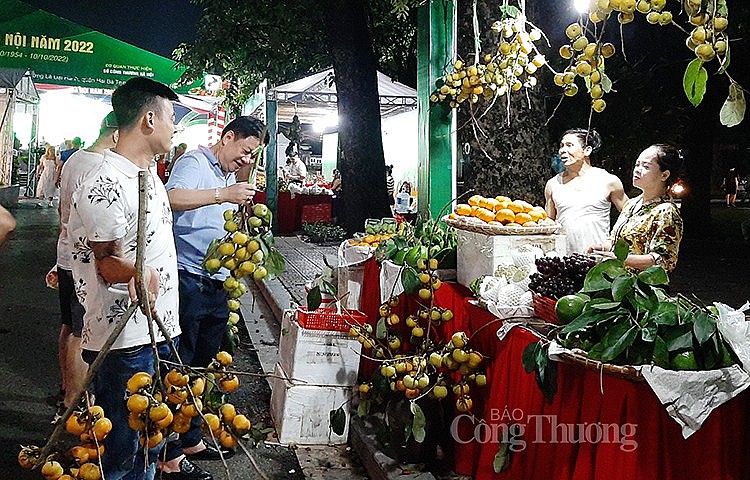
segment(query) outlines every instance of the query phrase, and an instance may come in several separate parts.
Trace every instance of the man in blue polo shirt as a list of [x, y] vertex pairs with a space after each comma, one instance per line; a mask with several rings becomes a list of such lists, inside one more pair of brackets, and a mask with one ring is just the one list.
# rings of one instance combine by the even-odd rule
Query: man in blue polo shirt
[[[264, 123], [254, 117], [239, 117], [226, 126], [219, 141], [210, 148], [204, 147], [185, 153], [174, 166], [166, 186], [173, 212], [173, 225], [178, 256], [181, 337], [179, 351], [183, 363], [197, 367], [206, 367], [219, 350], [228, 319], [227, 293], [223, 288], [223, 281], [229, 276], [225, 268], [212, 275], [202, 267], [203, 259], [210, 242], [225, 235], [223, 211], [236, 205], [243, 205], [251, 201], [255, 192], [254, 185], [236, 181], [235, 172], [254, 161], [256, 149], [268, 140]], [[208, 479], [212, 477], [206, 472], [186, 473], [198, 468], [187, 459], [220, 459], [217, 448], [202, 441], [199, 416], [196, 421], [188, 432], [181, 435], [179, 441], [168, 443], [166, 459], [160, 466], [164, 479]]]

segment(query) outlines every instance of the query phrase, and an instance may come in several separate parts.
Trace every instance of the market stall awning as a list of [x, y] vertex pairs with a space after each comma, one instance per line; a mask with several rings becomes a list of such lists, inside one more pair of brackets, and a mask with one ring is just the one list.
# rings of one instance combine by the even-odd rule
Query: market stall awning
[[134, 76], [142, 76], [170, 85], [176, 82], [184, 71], [176, 62], [36, 8], [15, 0], [0, 0], [0, 11], [2, 15], [0, 22], [0, 67], [18, 68], [32, 71], [34, 82], [95, 88], [113, 89]]

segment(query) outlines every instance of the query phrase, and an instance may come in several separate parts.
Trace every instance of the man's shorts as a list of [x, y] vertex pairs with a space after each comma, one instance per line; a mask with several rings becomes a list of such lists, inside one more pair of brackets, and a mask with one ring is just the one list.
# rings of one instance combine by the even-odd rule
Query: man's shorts
[[70, 325], [73, 335], [80, 338], [82, 333], [84, 309], [79, 301], [75, 290], [73, 277], [71, 271], [58, 267], [58, 281], [59, 297], [61, 313], [61, 324]]

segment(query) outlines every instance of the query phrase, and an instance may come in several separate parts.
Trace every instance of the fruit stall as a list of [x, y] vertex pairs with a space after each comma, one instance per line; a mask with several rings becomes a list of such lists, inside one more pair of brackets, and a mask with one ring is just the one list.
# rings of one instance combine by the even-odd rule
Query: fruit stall
[[[307, 194], [293, 194], [287, 190], [278, 192], [278, 225], [278, 234], [288, 234], [302, 230], [302, 224], [317, 222], [332, 223], [333, 196], [329, 193]], [[258, 191], [255, 196], [254, 201], [266, 204], [266, 191]]]
[[[720, 305], [710, 307], [695, 299], [668, 295], [668, 275], [658, 266], [636, 274], [623, 268], [624, 246], [615, 248], [616, 258], [603, 259], [579, 254], [565, 255], [563, 237], [541, 209], [506, 197], [471, 197], [469, 205], [458, 207], [440, 223], [439, 245], [433, 244], [434, 225], [409, 231], [401, 226], [391, 237], [369, 238], [379, 245], [374, 249], [359, 239], [345, 241], [340, 250], [358, 249], [359, 286], [356, 305], [370, 323], [350, 330], [362, 345], [363, 359], [359, 367], [360, 399], [368, 408], [385, 394], [375, 393], [379, 386], [408, 398], [442, 398], [453, 393], [443, 436], [449, 439], [457, 473], [480, 479], [713, 478], [746, 478], [750, 463], [742, 451], [750, 433], [737, 427], [749, 419], [750, 398], [744, 391], [750, 384], [745, 368], [750, 360], [744, 314]], [[456, 282], [438, 274], [438, 252], [449, 262], [448, 249], [455, 248]], [[396, 278], [384, 283], [384, 275], [398, 260], [403, 263]], [[423, 369], [418, 358], [428, 358]]]

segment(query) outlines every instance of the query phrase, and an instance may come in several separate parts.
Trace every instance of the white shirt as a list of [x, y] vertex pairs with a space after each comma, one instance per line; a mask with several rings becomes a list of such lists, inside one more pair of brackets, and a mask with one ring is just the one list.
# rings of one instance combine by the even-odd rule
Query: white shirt
[[298, 158], [293, 160], [288, 169], [289, 176], [294, 179], [300, 179], [304, 180], [307, 176], [307, 171], [306, 167], [304, 163], [301, 159]]
[[[122, 257], [134, 262], [136, 255], [138, 196], [138, 173], [142, 170], [122, 155], [107, 150], [100, 167], [87, 177], [73, 194], [71, 202], [72, 207], [68, 224], [69, 235], [72, 240], [73, 274], [76, 291], [85, 310], [82, 337], [82, 348], [98, 352], [130, 303], [127, 283], [108, 284], [97, 274], [92, 251], [88, 245], [88, 240], [102, 242], [118, 240], [122, 248]], [[175, 246], [172, 230], [172, 214], [166, 190], [154, 169], [150, 169], [148, 179], [148, 208], [146, 232], [145, 264], [155, 268], [160, 278], [160, 287], [155, 309], [171, 335], [176, 337], [180, 332], [178, 313], [178, 282]], [[147, 321], [139, 308], [113, 345], [115, 349], [131, 347], [150, 343]], [[158, 328], [154, 325], [157, 341], [164, 340]]]
[[70, 158], [63, 165], [60, 176], [60, 232], [57, 245], [57, 266], [67, 270], [72, 270], [72, 262], [73, 262], [67, 229], [70, 213], [72, 194], [81, 184], [86, 177], [98, 169], [103, 160], [103, 154], [82, 150], [78, 150], [72, 154]]

